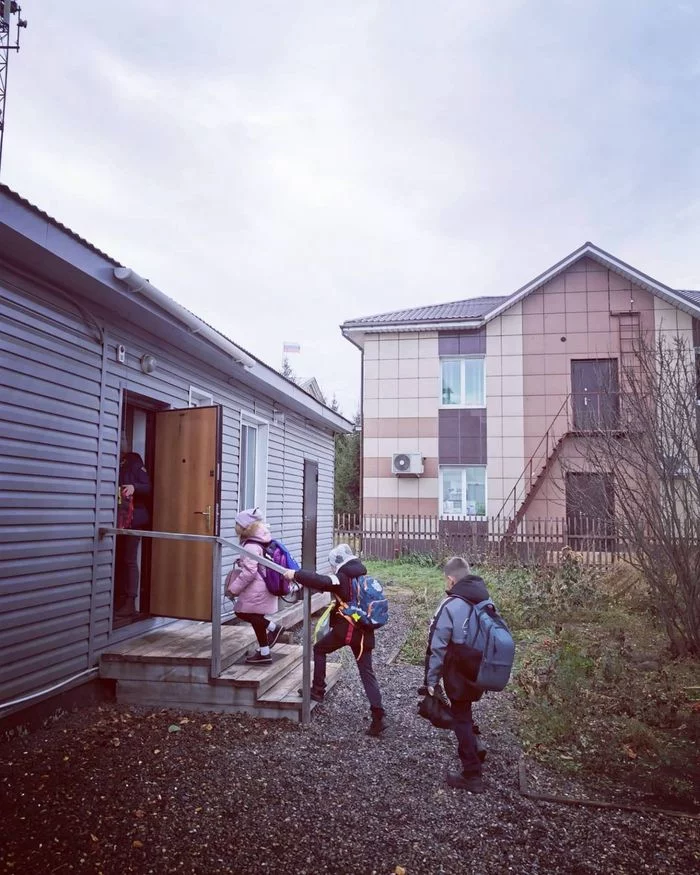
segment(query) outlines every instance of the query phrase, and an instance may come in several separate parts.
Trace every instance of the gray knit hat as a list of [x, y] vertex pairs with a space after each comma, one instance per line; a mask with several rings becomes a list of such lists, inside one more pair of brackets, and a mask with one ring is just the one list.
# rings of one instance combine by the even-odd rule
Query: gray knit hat
[[354, 558], [356, 558], [349, 545], [344, 543], [342, 543], [333, 547], [329, 553], [328, 558], [329, 564], [337, 568]]

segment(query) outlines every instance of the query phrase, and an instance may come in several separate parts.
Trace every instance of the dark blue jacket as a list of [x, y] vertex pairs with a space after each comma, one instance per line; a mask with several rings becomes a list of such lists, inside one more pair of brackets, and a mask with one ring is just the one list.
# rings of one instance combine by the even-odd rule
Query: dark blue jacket
[[[329, 592], [334, 596], [336, 603], [335, 608], [331, 613], [329, 623], [331, 628], [338, 636], [346, 634], [350, 623], [339, 610], [339, 602], [349, 603], [353, 596], [353, 579], [367, 574], [367, 570], [363, 563], [357, 558], [353, 558], [340, 567], [335, 575], [322, 575], [302, 569], [295, 571], [294, 580], [307, 588], [317, 591]], [[362, 628], [361, 633], [364, 637], [363, 646], [365, 650], [373, 649], [375, 644], [374, 630], [370, 628]]]
[[146, 529], [150, 523], [150, 512], [151, 482], [141, 457], [138, 453], [129, 452], [125, 454], [120, 465], [119, 478], [119, 486], [134, 485], [134, 511], [131, 529]]

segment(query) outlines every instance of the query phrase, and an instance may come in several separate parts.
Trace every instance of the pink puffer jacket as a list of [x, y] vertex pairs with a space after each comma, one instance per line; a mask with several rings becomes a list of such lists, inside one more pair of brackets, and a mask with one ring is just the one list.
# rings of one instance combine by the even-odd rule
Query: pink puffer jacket
[[[265, 581], [260, 573], [261, 567], [258, 563], [246, 556], [241, 556], [237, 562], [241, 572], [230, 587], [230, 592], [237, 596], [234, 610], [241, 613], [272, 614], [277, 610], [277, 597], [268, 591]], [[248, 541], [243, 546], [250, 552], [263, 556], [263, 545], [254, 541]]]

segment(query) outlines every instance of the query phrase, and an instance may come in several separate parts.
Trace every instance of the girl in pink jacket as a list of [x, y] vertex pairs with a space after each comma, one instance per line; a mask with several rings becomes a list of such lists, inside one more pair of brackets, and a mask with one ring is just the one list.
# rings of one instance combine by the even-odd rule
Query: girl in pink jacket
[[[252, 559], [242, 555], [236, 562], [240, 571], [237, 577], [229, 584], [228, 592], [236, 597], [235, 613], [238, 618], [251, 624], [257, 638], [258, 648], [255, 653], [246, 657], [246, 663], [255, 664], [269, 664], [272, 660], [270, 651], [284, 631], [283, 627], [264, 616], [277, 610], [277, 597], [268, 591], [264, 577], [264, 567]], [[263, 556], [265, 547], [273, 539], [270, 532], [257, 508], [241, 511], [235, 518], [237, 535], [242, 546], [251, 553]]]

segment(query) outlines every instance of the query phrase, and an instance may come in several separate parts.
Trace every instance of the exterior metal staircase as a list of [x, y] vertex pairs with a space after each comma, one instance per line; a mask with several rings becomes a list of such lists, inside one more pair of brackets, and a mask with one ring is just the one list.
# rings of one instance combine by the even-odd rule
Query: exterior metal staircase
[[564, 441], [571, 434], [570, 403], [573, 394], [569, 393], [562, 404], [500, 509], [496, 519], [510, 518], [503, 537], [510, 537], [515, 533], [540, 485], [547, 475], [558, 456]]

